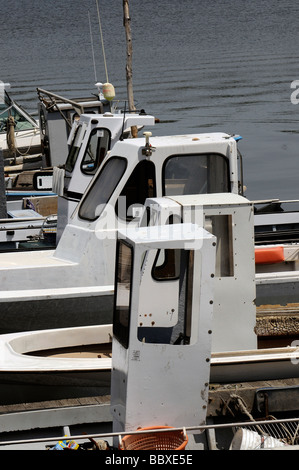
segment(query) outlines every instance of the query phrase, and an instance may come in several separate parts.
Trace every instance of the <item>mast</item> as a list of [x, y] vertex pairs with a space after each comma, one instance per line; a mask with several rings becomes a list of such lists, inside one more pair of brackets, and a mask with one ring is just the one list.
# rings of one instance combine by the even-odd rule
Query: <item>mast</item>
[[[133, 89], [132, 70], [132, 44], [131, 27], [131, 23], [130, 25], [131, 20], [129, 12], [129, 0], [123, 0], [123, 6], [124, 24], [126, 36], [126, 69], [127, 91], [129, 108], [129, 112], [133, 112], [136, 111], [134, 103]], [[137, 127], [133, 126], [131, 129], [132, 135], [133, 137], [137, 137]]]

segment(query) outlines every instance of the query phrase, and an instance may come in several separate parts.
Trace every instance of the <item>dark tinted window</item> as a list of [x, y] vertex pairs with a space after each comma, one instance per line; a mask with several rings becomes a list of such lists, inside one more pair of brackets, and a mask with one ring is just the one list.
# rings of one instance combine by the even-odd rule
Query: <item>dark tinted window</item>
[[82, 126], [78, 125], [77, 129], [76, 129], [74, 137], [70, 148], [65, 167], [66, 171], [71, 172], [72, 172], [76, 163], [80, 148], [81, 142], [82, 142], [81, 135]]
[[126, 170], [127, 162], [124, 158], [114, 157], [107, 161], [86, 195], [83, 200], [79, 210], [79, 217], [92, 221], [99, 217], [104, 209], [125, 171]]
[[113, 324], [113, 334], [122, 345], [126, 348], [128, 347], [129, 335], [130, 315], [131, 288], [133, 257], [133, 251], [132, 247], [121, 241], [119, 241], [117, 247], [117, 258], [118, 262], [116, 276], [116, 283], [115, 302]]
[[94, 128], [91, 133], [89, 140], [81, 165], [82, 172], [88, 174], [94, 175], [102, 162], [108, 151], [110, 147], [110, 131], [102, 128], [100, 129]]
[[163, 170], [163, 195], [169, 196], [173, 195], [194, 194], [200, 194], [229, 192], [229, 163], [227, 158], [219, 154], [196, 154], [192, 155], [186, 155], [172, 156], [166, 160]]
[[135, 168], [124, 187], [120, 195], [117, 203], [116, 212], [121, 219], [129, 221], [133, 219], [134, 215], [132, 212], [132, 206], [143, 206], [147, 197], [156, 197], [155, 172], [155, 167], [152, 161], [142, 160]]

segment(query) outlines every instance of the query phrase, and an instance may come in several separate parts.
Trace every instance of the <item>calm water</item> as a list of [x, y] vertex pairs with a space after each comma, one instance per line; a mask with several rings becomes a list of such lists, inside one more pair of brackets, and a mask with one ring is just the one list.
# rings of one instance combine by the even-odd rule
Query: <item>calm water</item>
[[[223, 131], [242, 135], [243, 139], [240, 146], [244, 159], [244, 171], [248, 197], [252, 199], [277, 198], [299, 198], [298, 176], [299, 172], [299, 105], [291, 104], [291, 83], [299, 78], [299, 3], [288, 0], [281, 2], [274, 0], [150, 0], [144, 1], [130, 0], [130, 11], [132, 20], [134, 97], [137, 105], [162, 120], [152, 131], [159, 135], [166, 134]], [[88, 95], [93, 91], [95, 81], [106, 81], [95, 0], [11, 0], [7, 2], [1, 1], [1, 80], [12, 84], [11, 94], [28, 110], [36, 114], [37, 104], [36, 86], [70, 97]], [[122, 104], [126, 98], [125, 65], [125, 32], [122, 20], [122, 0], [99, 0], [109, 80], [115, 86], [117, 97]], [[96, 75], [93, 65], [88, 12], [90, 12], [96, 61]]]

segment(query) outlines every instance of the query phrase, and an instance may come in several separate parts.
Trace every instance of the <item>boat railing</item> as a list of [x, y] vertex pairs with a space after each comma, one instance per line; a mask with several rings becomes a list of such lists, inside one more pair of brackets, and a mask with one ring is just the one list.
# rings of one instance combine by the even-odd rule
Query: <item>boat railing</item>
[[[179, 431], [185, 433], [190, 432], [194, 434], [197, 432], [201, 433], [205, 431], [214, 431], [231, 428], [258, 427], [260, 430], [262, 426], [276, 427], [280, 425], [284, 428], [290, 425], [295, 425], [295, 435], [299, 427], [299, 418], [285, 418], [281, 419], [256, 420], [241, 422], [234, 422], [215, 424], [209, 424], [196, 426], [164, 428], [160, 429], [151, 429], [150, 433], [161, 433]], [[77, 435], [67, 435], [52, 437], [46, 437], [25, 439], [0, 441], [0, 446], [22, 445], [47, 442], [57, 442], [72, 438], [73, 441], [102, 439], [105, 440], [109, 438], [118, 437], [121, 443], [122, 436], [133, 435], [148, 434], [149, 430], [137, 430], [135, 431], [95, 433], [91, 434], [86, 433]], [[289, 429], [287, 433], [291, 433]]]

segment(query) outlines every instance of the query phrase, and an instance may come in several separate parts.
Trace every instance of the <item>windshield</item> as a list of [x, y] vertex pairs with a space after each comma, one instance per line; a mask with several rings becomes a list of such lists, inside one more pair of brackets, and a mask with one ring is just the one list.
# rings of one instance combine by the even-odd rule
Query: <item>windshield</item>
[[200, 194], [229, 192], [229, 170], [228, 159], [222, 155], [218, 154], [196, 154], [192, 155], [175, 155], [168, 158], [165, 163], [163, 170], [163, 195], [167, 196], [189, 194]]
[[79, 217], [92, 221], [96, 219], [100, 216], [124, 173], [126, 169], [127, 163], [126, 159], [119, 157], [112, 157], [105, 164], [83, 200], [79, 210]]
[[15, 107], [13, 103], [5, 93], [4, 100], [2, 98], [0, 101], [0, 133], [4, 133], [7, 132], [7, 120], [10, 115], [14, 118], [15, 126], [15, 131], [34, 129], [36, 126], [30, 121], [31, 117], [26, 118], [25, 113], [21, 114]]
[[65, 167], [66, 171], [71, 172], [72, 172], [76, 163], [82, 141], [81, 134], [82, 126], [78, 125], [77, 129], [76, 129], [74, 137], [72, 141], [71, 148], [70, 148]]
[[109, 130], [101, 128], [96, 128], [91, 131], [90, 137], [83, 159], [81, 166], [82, 172], [88, 174], [94, 175], [97, 169], [98, 169], [110, 147], [110, 142], [111, 138]]

